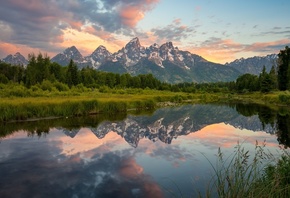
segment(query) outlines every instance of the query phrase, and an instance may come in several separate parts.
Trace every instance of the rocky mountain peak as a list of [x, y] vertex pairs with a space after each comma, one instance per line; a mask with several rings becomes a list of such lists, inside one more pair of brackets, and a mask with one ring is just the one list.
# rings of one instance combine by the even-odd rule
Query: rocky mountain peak
[[156, 51], [159, 50], [159, 45], [155, 43], [151, 45], [148, 49], [152, 51]]
[[140, 48], [141, 46], [140, 42], [138, 37], [134, 37], [136, 38], [133, 38], [130, 42], [126, 44], [125, 49], [132, 48]]
[[113, 57], [112, 61], [115, 62], [119, 61], [120, 62], [126, 66], [128, 67], [131, 66], [135, 65], [140, 61], [142, 57], [147, 57], [146, 51], [145, 47], [141, 46], [139, 39], [137, 37], [133, 39], [128, 43], [126, 44], [125, 48], [123, 48], [113, 55]]
[[163, 46], [162, 44], [160, 48], [161, 50], [165, 50], [174, 49], [173, 43], [171, 42], [167, 42], [163, 44]]
[[111, 55], [111, 53], [106, 49], [107, 48], [101, 45], [92, 53], [91, 57], [92, 56], [98, 56], [102, 55], [100, 56], [107, 55]]
[[82, 59], [83, 57], [79, 51], [75, 46], [71, 46], [73, 47], [70, 47], [65, 50], [64, 50], [63, 54], [67, 56], [69, 58], [79, 60], [77, 59]]
[[112, 55], [104, 46], [100, 45], [90, 56], [85, 57], [85, 59], [88, 63], [88, 65], [90, 65], [94, 68], [96, 69], [105, 61]]
[[84, 63], [85, 60], [82, 55], [75, 46], [71, 46], [63, 51], [63, 53], [60, 53], [55, 56], [51, 59], [52, 62], [56, 62], [60, 64], [60, 65], [67, 66], [69, 64], [70, 60], [72, 60], [80, 67], [82, 67]]
[[160, 52], [160, 57], [164, 60], [168, 60], [172, 62], [176, 60], [177, 60], [178, 52], [179, 52], [178, 47], [176, 50], [174, 47], [172, 42], [168, 42], [160, 46], [159, 50]]
[[256, 56], [248, 58], [243, 58], [237, 59], [229, 63], [224, 64], [231, 67], [232, 67], [238, 70], [239, 72], [244, 73], [248, 73], [256, 75], [259, 75], [265, 65], [265, 67], [267, 72], [269, 72], [272, 66], [277, 66], [277, 58], [278, 58], [277, 54], [269, 54], [271, 55], [263, 56]]
[[25, 66], [23, 67], [27, 66], [28, 62], [23, 55], [19, 52], [18, 52], [13, 55], [11, 54], [9, 55], [3, 59], [3, 62], [9, 63], [13, 65], [16, 65]]

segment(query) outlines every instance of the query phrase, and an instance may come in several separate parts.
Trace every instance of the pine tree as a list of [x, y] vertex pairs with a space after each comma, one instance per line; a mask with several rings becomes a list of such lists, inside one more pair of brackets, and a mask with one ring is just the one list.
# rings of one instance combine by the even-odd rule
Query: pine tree
[[271, 68], [270, 73], [269, 71], [269, 76], [271, 80], [271, 89], [273, 90], [277, 89], [277, 85], [278, 87], [277, 82], [277, 75], [276, 70], [274, 64]]
[[67, 69], [66, 76], [66, 82], [70, 88], [73, 86], [77, 85], [79, 82], [78, 73], [78, 69], [76, 65], [73, 61], [72, 59], [71, 59]]
[[284, 50], [280, 50], [280, 52], [278, 55], [278, 86], [279, 90], [286, 90], [290, 88], [290, 49], [287, 45]]

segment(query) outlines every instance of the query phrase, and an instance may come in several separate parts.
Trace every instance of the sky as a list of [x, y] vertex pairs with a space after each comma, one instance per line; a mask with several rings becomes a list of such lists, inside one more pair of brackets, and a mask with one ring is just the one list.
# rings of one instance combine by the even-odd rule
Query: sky
[[147, 47], [155, 43], [161, 45], [168, 41], [181, 50], [197, 54], [212, 62], [225, 63], [244, 57], [263, 56], [278, 52], [286, 46], [290, 46], [290, 0], [284, 0], [162, 0], [40, 0], [0, 0], [0, 58], [19, 52], [26, 57], [31, 53], [37, 54], [42, 53], [52, 57], [69, 47], [76, 46], [83, 56], [90, 55], [98, 46], [103, 45], [112, 53], [116, 52], [126, 45], [131, 39], [138, 37], [142, 46]]

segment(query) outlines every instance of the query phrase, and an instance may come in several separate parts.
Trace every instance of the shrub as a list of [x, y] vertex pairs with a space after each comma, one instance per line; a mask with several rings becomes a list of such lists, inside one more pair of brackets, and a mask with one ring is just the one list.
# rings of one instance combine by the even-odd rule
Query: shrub
[[278, 97], [280, 102], [286, 104], [290, 104], [290, 95], [286, 94], [279, 94], [279, 96]]
[[46, 80], [45, 80], [41, 83], [40, 88], [44, 91], [48, 90], [46, 91], [52, 91], [53, 89], [53, 85], [50, 81]]
[[29, 93], [27, 88], [22, 85], [17, 85], [11, 89], [7, 90], [8, 91], [7, 94], [9, 96], [21, 97], [25, 97], [29, 96]]
[[53, 83], [53, 86], [59, 91], [68, 91], [69, 89], [68, 85], [65, 84], [57, 81]]

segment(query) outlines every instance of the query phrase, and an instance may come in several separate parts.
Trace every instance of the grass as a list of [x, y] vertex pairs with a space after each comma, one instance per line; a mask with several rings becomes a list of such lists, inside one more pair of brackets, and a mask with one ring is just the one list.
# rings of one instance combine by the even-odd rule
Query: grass
[[276, 92], [265, 94], [259, 92], [242, 94], [220, 93], [208, 93], [204, 92], [196, 93], [190, 93], [163, 91], [144, 89], [114, 89], [106, 88], [106, 90], [98, 89], [90, 89], [81, 85], [60, 91], [56, 89], [49, 90], [45, 89], [40, 86], [34, 86], [29, 89], [20, 84], [10, 84], [6, 85], [0, 84], [0, 122], [15, 120], [24, 120], [34, 118], [40, 118], [54, 116], [58, 117], [69, 116], [76, 116], [92, 114], [105, 113], [123, 112], [134, 109], [138, 111], [151, 109], [151, 110], [161, 105], [165, 106], [178, 104], [186, 102], [197, 103], [224, 102], [239, 101], [270, 105], [274, 108], [279, 105], [284, 106], [290, 105], [290, 92]]
[[286, 150], [278, 160], [273, 154], [265, 152], [265, 143], [259, 146], [256, 142], [255, 152], [253, 156], [251, 156], [249, 150], [245, 150], [239, 143], [235, 148], [235, 151], [229, 156], [225, 156], [219, 148], [218, 152], [216, 165], [208, 160], [214, 172], [212, 179], [207, 188], [205, 195], [199, 194], [200, 197], [217, 197], [229, 198], [233, 197], [237, 198], [252, 197], [276, 197], [290, 197], [290, 155]]
[[69, 91], [71, 92], [48, 92], [44, 91], [40, 93], [34, 93], [38, 96], [29, 96], [22, 97], [13, 95], [9, 96], [1, 97], [0, 104], [0, 121], [23, 120], [35, 118], [40, 118], [53, 116], [57, 117], [86, 115], [91, 114], [125, 112], [131, 109], [140, 111], [144, 109], [151, 110], [157, 106], [159, 102], [168, 101], [180, 102], [194, 97], [192, 95], [184, 93], [178, 93], [166, 91], [147, 90], [137, 89], [128, 89], [126, 93], [121, 92], [118, 90], [110, 90], [112, 92], [102, 93], [97, 90], [89, 90], [77, 92]]

